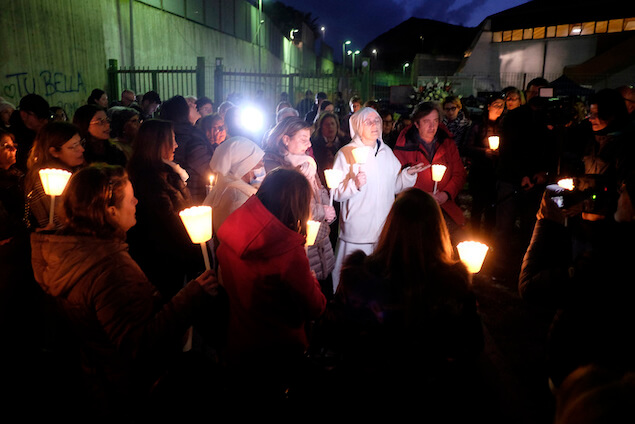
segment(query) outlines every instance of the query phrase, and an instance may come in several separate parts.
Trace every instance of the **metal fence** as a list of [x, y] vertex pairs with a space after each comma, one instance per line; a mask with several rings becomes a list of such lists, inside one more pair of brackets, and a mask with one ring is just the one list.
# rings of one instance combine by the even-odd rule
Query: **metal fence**
[[204, 58], [199, 58], [196, 67], [161, 67], [157, 68], [139, 67], [118, 68], [116, 60], [111, 59], [108, 66], [109, 98], [118, 99], [122, 90], [127, 89], [142, 94], [152, 90], [160, 94], [162, 100], [177, 95], [201, 97], [205, 95], [205, 69]]

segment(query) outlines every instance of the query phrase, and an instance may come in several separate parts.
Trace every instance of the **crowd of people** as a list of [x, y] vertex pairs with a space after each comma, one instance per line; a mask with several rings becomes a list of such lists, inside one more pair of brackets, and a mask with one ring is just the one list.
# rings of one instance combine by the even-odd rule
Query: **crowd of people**
[[[635, 92], [632, 87], [605, 88], [584, 99], [557, 99], [540, 95], [550, 82], [538, 77], [522, 89], [508, 87], [485, 98], [478, 113], [465, 107], [460, 97], [450, 95], [440, 102], [421, 102], [403, 117], [376, 101], [353, 96], [346, 105], [339, 94], [331, 101], [325, 92], [310, 92], [295, 106], [285, 95], [272, 113], [272, 124], [257, 134], [245, 128], [240, 103], [228, 100], [217, 106], [208, 98], [177, 95], [163, 101], [154, 90], [139, 96], [127, 89], [112, 103], [104, 90], [95, 89], [71, 117], [35, 93], [24, 96], [17, 107], [0, 98], [0, 244], [3, 275], [0, 311], [3, 332], [20, 350], [5, 350], [6, 361], [23, 365], [5, 381], [28, 392], [22, 371], [45, 352], [68, 379], [79, 404], [71, 420], [95, 413], [93, 421], [137, 423], [198, 416], [213, 403], [218, 409], [254, 404], [272, 411], [292, 405], [358, 409], [369, 403], [408, 414], [417, 409], [448, 422], [464, 421], [476, 413], [491, 414], [497, 378], [488, 374], [483, 325], [468, 269], [458, 256], [457, 243], [473, 238], [487, 243], [496, 263], [509, 264], [520, 251], [518, 286], [521, 298], [553, 309], [554, 320], [549, 335], [549, 382], [560, 400], [584, 367], [596, 367], [616, 381], [630, 381], [635, 355], [627, 336], [635, 325], [635, 316], [628, 304], [634, 293], [624, 276], [632, 256], [635, 183]], [[200, 204], [213, 208], [213, 239], [200, 246], [193, 244], [178, 212]], [[46, 194], [39, 172], [49, 167], [72, 174], [59, 200]], [[308, 242], [310, 221], [318, 222], [314, 241]], [[557, 185], [565, 177], [574, 182], [574, 188]], [[445, 172], [439, 178], [432, 172], [441, 164]], [[326, 171], [340, 175], [333, 183]]]

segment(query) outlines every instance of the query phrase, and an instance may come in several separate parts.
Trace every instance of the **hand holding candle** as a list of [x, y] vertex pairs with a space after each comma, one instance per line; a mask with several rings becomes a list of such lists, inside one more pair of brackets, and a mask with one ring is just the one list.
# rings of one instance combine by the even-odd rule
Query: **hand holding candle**
[[208, 206], [196, 206], [180, 211], [179, 214], [193, 243], [197, 243], [201, 245], [202, 252], [204, 257], [206, 269], [211, 269], [206, 244], [206, 242], [212, 238], [212, 209]]
[[574, 189], [574, 182], [572, 178], [565, 178], [558, 181], [558, 186], [570, 191]]
[[486, 254], [489, 248], [488, 246], [482, 243], [474, 241], [463, 241], [456, 246], [461, 260], [466, 266], [469, 272], [473, 274], [479, 272], [482, 266]]
[[51, 196], [51, 202], [49, 214], [49, 224], [53, 224], [55, 197], [62, 194], [72, 174], [68, 171], [60, 169], [47, 168], [39, 170], [39, 174], [44, 191], [47, 195]]
[[488, 139], [490, 149], [495, 150], [497, 150], [499, 146], [500, 140], [499, 136], [489, 136]]
[[434, 185], [434, 189], [433, 193], [436, 194], [437, 190], [437, 185], [439, 181], [441, 181], [447, 168], [445, 165], [439, 164], [433, 164], [432, 167], [432, 178], [435, 183]]
[[343, 179], [344, 175], [342, 170], [334, 169], [325, 169], [324, 173], [327, 185], [330, 190], [330, 206], [333, 206], [333, 193], [335, 188], [339, 186]]

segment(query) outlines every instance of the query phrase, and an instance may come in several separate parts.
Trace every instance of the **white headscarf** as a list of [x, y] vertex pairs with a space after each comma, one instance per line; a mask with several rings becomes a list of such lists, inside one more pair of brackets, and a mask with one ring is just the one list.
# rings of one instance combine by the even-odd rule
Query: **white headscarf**
[[210, 167], [212, 171], [224, 176], [230, 176], [239, 179], [241, 178], [257, 165], [264, 156], [264, 151], [255, 143], [247, 138], [240, 136], [230, 138], [219, 145], [214, 152], [210, 163]]
[[[365, 107], [357, 111], [350, 117], [349, 122], [350, 132], [352, 139], [356, 139], [361, 140], [361, 134], [363, 130], [364, 121], [368, 119], [377, 119], [381, 120], [379, 113], [373, 108], [369, 107]], [[380, 126], [379, 131], [378, 139], [383, 142], [382, 133], [382, 129]]]

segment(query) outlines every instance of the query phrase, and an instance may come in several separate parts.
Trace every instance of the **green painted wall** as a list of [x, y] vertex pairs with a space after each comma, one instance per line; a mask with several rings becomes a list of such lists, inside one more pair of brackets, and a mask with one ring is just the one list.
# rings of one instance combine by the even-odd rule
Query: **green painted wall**
[[[196, 67], [198, 57], [205, 57], [207, 71], [205, 94], [213, 98], [213, 68], [216, 57], [222, 57], [226, 69], [238, 69], [271, 73], [304, 71], [313, 72], [316, 66], [316, 56], [310, 48], [293, 45], [266, 19], [258, 34], [258, 10], [243, 0], [213, 0], [196, 2], [179, 0], [132, 1], [132, 20], [134, 31], [130, 32], [130, 0], [0, 0], [0, 96], [17, 105], [23, 95], [34, 92], [44, 96], [50, 104], [64, 107], [70, 116], [84, 103], [93, 88], [107, 89], [107, 68], [109, 59], [117, 59], [119, 66], [156, 67]], [[191, 18], [187, 19], [146, 3], [173, 10]], [[215, 25], [218, 30], [202, 24], [193, 19]], [[258, 39], [271, 50], [258, 47]], [[196, 95], [194, 91], [183, 95]]]

